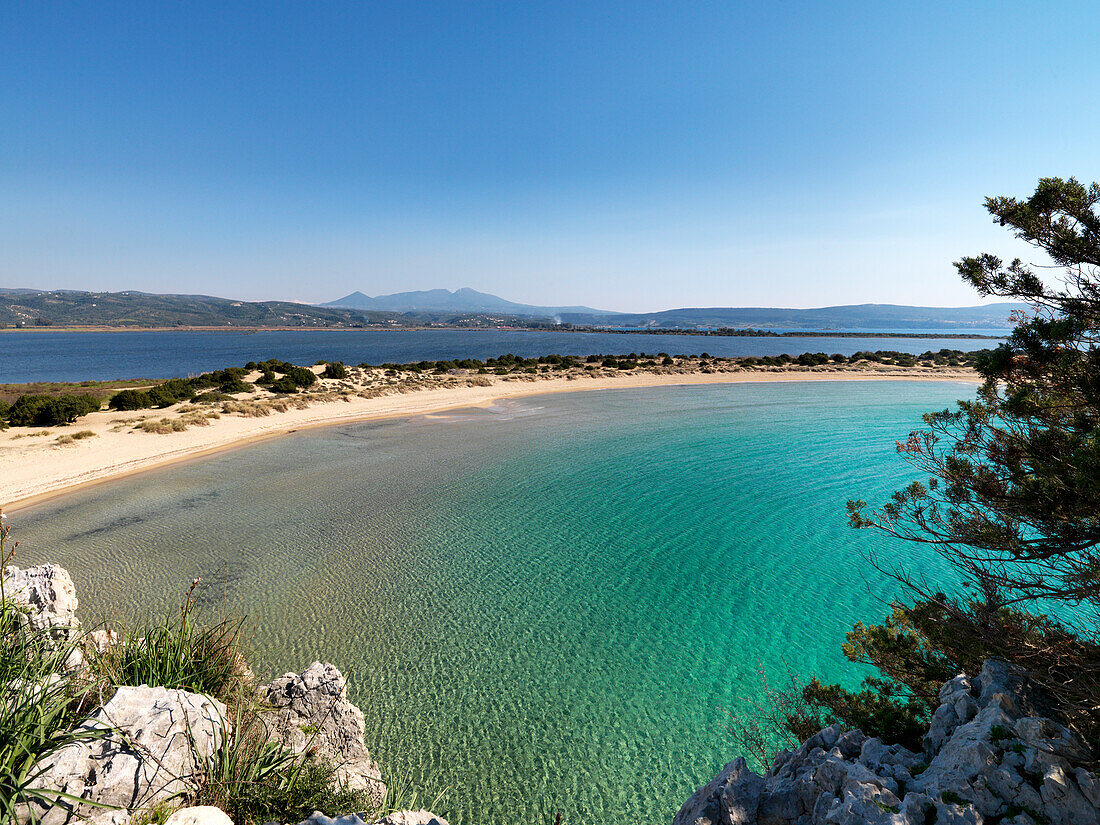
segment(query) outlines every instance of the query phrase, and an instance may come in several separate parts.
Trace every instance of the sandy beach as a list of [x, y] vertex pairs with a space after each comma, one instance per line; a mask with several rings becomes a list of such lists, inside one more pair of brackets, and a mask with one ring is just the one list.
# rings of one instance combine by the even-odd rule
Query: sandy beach
[[[184, 404], [164, 409], [121, 412], [110, 410], [90, 414], [68, 426], [44, 428], [13, 427], [0, 433], [0, 504], [7, 512], [90, 485], [309, 428], [389, 418], [406, 418], [461, 408], [490, 405], [500, 400], [548, 393], [725, 383], [810, 381], [927, 380], [978, 382], [978, 374], [966, 369], [875, 367], [784, 368], [771, 370], [661, 371], [620, 372], [605, 370], [527, 375], [425, 378], [412, 383], [391, 380], [381, 391], [362, 392], [371, 382], [361, 374], [343, 382], [320, 381], [317, 390], [292, 397], [293, 405], [284, 410], [270, 409], [264, 414], [244, 414], [229, 407], [206, 407]], [[175, 421], [187, 427], [178, 431], [155, 425]]]

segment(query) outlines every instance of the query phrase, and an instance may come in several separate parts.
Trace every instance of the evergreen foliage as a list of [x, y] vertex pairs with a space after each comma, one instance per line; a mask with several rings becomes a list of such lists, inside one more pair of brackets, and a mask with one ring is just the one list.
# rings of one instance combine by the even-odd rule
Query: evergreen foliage
[[933, 687], [957, 671], [975, 672], [984, 658], [999, 658], [1022, 666], [1051, 705], [1050, 710], [1096, 746], [1100, 743], [1100, 652], [1095, 621], [1100, 600], [1100, 322], [1100, 185], [1084, 186], [1074, 179], [1044, 178], [1029, 199], [987, 198], [985, 207], [999, 224], [1049, 256], [1063, 272], [1057, 284], [1017, 259], [1007, 265], [992, 253], [963, 258], [955, 264], [962, 277], [982, 294], [1018, 298], [1032, 305], [1007, 342], [976, 359], [984, 381], [975, 399], [923, 417], [927, 428], [911, 433], [897, 450], [928, 479], [910, 484], [873, 512], [863, 501], [849, 501], [850, 523], [924, 545], [942, 555], [960, 575], [964, 587], [953, 595], [938, 592], [907, 570], [894, 571], [913, 597], [912, 605], [897, 605], [883, 626], [855, 627], [844, 650], [849, 659], [873, 664], [883, 676], [866, 681], [860, 693], [812, 682], [803, 693], [817, 714], [863, 727], [865, 733], [907, 743], [914, 725], [925, 724], [935, 704]]

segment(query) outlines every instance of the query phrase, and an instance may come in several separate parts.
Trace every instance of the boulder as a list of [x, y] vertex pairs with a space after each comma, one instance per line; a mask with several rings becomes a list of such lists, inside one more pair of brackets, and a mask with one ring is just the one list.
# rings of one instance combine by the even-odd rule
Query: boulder
[[993, 821], [1008, 825], [1100, 825], [1100, 780], [1091, 770], [1093, 759], [1075, 733], [1050, 718], [1038, 716], [1024, 672], [1000, 662], [987, 662], [977, 677], [958, 676], [942, 686], [922, 755], [834, 725], [817, 733], [793, 752], [781, 751], [764, 777], [750, 771], [744, 759], [734, 760], [686, 802], [674, 819], [674, 825], [929, 825], [982, 825]]
[[[181, 690], [143, 687], [119, 687], [113, 697], [80, 725], [80, 729], [105, 731], [104, 736], [67, 745], [45, 761], [45, 770], [35, 785], [124, 811], [143, 808], [192, 792], [206, 761], [217, 751], [229, 730], [225, 705], [214, 699]], [[78, 822], [102, 825], [118, 821], [118, 811], [59, 798], [48, 810], [24, 811], [20, 822], [36, 821], [42, 825], [65, 825]]]
[[163, 825], [235, 825], [229, 816], [217, 807], [209, 806], [194, 806], [179, 809], [169, 816]]
[[261, 698], [273, 709], [261, 714], [273, 741], [298, 754], [309, 749], [336, 768], [339, 782], [352, 790], [367, 791], [373, 805], [380, 805], [385, 796], [385, 787], [378, 764], [372, 759], [364, 741], [364, 714], [347, 699], [346, 679], [333, 664], [315, 662], [300, 674], [288, 673], [260, 689]]
[[22, 570], [14, 566], [7, 566], [3, 571], [5, 594], [23, 608], [26, 620], [34, 629], [49, 630], [60, 638], [69, 638], [80, 624], [75, 615], [79, 603], [74, 584], [67, 570], [59, 565], [44, 564]]

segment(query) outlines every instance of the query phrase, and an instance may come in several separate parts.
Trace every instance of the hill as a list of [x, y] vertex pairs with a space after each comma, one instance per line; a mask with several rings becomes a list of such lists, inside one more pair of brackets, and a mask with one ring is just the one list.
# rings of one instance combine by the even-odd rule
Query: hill
[[0, 325], [34, 327], [67, 326], [161, 327], [168, 326], [311, 326], [334, 327], [362, 326], [367, 323], [409, 322], [397, 313], [367, 313], [345, 309], [327, 308], [281, 301], [247, 302], [200, 295], [158, 295], [132, 291], [118, 293], [3, 289], [0, 293]]
[[538, 306], [515, 303], [491, 294], [480, 292], [467, 287], [452, 291], [440, 289], [407, 292], [371, 297], [358, 291], [337, 300], [320, 305], [326, 307], [340, 307], [367, 310], [399, 312], [454, 312], [499, 313], [522, 317], [550, 318], [567, 314], [584, 314], [603, 317], [617, 316], [617, 313], [580, 306]]
[[833, 330], [927, 330], [1008, 329], [1011, 325], [1009, 318], [1013, 311], [1027, 309], [1027, 305], [1018, 303], [998, 303], [984, 306], [943, 308], [877, 304], [847, 305], [805, 309], [755, 307], [737, 308], [686, 308], [647, 313], [606, 315], [582, 313], [563, 313], [559, 316], [565, 322], [582, 325], [646, 328], [713, 329], [725, 327], [739, 328]]

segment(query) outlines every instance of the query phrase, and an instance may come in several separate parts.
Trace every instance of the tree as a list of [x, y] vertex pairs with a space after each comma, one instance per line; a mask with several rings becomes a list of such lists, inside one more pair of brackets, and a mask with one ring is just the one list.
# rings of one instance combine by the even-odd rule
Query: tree
[[[910, 720], [926, 718], [936, 704], [928, 688], [946, 673], [975, 669], [988, 656], [1021, 664], [1064, 720], [1095, 744], [1100, 743], [1100, 662], [1096, 618], [1100, 605], [1100, 346], [1100, 185], [1084, 186], [1074, 179], [1044, 178], [1029, 199], [987, 198], [986, 207], [996, 222], [1050, 257], [1054, 265], [1041, 267], [1016, 260], [1007, 265], [992, 253], [963, 258], [955, 264], [961, 276], [984, 296], [1014, 297], [1032, 308], [1016, 315], [1017, 326], [1008, 341], [975, 361], [983, 382], [975, 399], [923, 416], [926, 426], [898, 444], [898, 451], [928, 479], [910, 484], [873, 512], [863, 501], [849, 501], [850, 523], [928, 546], [945, 558], [961, 576], [962, 588], [947, 595], [904, 568], [892, 571], [908, 588], [913, 604], [897, 606], [884, 626], [855, 627], [844, 650], [850, 659], [873, 664], [886, 678], [868, 680], [859, 694], [814, 682], [804, 689], [804, 697], [825, 719], [852, 722], [855, 708], [872, 724], [886, 719], [893, 731], [871, 731], [896, 740], [911, 732]], [[898, 716], [880, 712], [883, 700], [906, 711]]]
[[963, 259], [955, 264], [963, 278], [983, 294], [1021, 299], [1036, 307], [1028, 318], [1021, 315], [1010, 339], [975, 365], [985, 380], [975, 399], [923, 417], [928, 429], [912, 433], [898, 451], [930, 476], [927, 484], [916, 483], [895, 494], [891, 501], [868, 517], [863, 502], [850, 502], [853, 525], [877, 527], [905, 539], [930, 545], [1002, 605], [1025, 605], [1043, 598], [1100, 608], [1100, 347], [1100, 217], [1094, 209], [1100, 200], [1100, 183], [1086, 188], [1073, 179], [1043, 178], [1031, 199], [988, 198], [985, 206], [1000, 224], [1011, 226], [1017, 237], [1048, 253], [1065, 274], [1059, 286], [1049, 285], [1018, 258], [1007, 266], [991, 253]]

